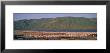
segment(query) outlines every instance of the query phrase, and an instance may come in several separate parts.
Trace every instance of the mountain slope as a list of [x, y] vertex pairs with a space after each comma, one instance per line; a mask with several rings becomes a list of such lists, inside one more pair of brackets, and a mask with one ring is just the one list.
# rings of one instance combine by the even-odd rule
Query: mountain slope
[[95, 30], [97, 29], [97, 19], [95, 18], [89, 18], [75, 17], [58, 17], [56, 18], [45, 18], [37, 19], [23, 20], [14, 21], [14, 29], [17, 30], [37, 30], [35, 31], [40, 30], [45, 30], [43, 31], [48, 30], [92, 30], [90, 29]]

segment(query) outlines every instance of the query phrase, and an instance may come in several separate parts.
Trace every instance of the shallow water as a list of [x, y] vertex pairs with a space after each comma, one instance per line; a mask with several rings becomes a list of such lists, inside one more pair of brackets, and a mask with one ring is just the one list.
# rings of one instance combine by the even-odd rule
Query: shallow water
[[53, 32], [97, 32], [97, 30], [32, 30], [35, 31], [40, 31]]

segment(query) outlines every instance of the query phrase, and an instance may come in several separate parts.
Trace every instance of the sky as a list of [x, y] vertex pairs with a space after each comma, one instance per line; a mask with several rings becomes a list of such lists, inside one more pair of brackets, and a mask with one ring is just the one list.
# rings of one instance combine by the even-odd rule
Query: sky
[[30, 19], [35, 19], [46, 18], [50, 18], [63, 17], [68, 16], [75, 17], [79, 17], [92, 18], [97, 18], [97, 14], [95, 13], [15, 13], [14, 12], [13, 17], [15, 21], [17, 20]]

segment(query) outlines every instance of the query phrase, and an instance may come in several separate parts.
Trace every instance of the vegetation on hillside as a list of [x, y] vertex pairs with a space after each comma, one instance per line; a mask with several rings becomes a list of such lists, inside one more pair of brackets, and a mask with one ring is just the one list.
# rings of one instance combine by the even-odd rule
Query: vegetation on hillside
[[25, 20], [27, 19], [14, 21], [14, 29], [17, 30], [87, 30], [92, 29], [96, 30], [97, 28], [97, 19], [95, 18], [90, 18], [76, 17], [58, 17], [54, 18], [47, 18], [35, 19]]

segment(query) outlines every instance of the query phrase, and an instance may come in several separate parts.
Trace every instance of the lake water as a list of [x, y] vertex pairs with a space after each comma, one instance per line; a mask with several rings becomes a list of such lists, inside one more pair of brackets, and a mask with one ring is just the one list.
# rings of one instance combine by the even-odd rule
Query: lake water
[[97, 30], [33, 30], [36, 31], [42, 31], [53, 32], [97, 32]]

